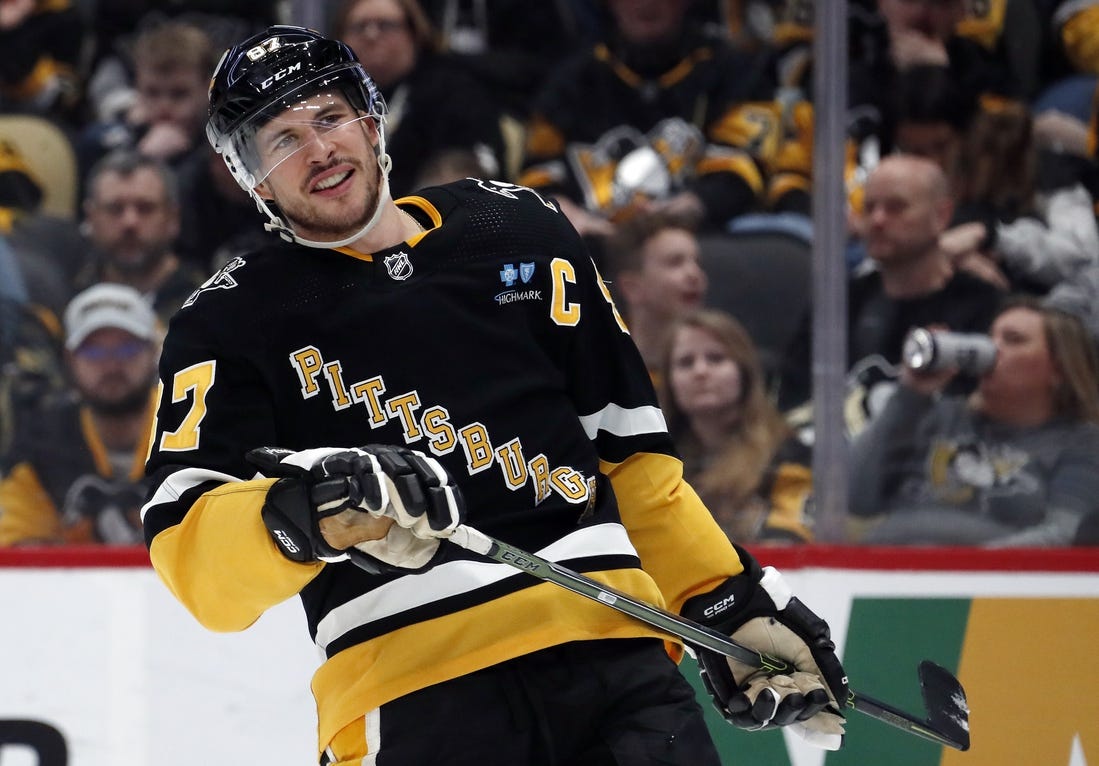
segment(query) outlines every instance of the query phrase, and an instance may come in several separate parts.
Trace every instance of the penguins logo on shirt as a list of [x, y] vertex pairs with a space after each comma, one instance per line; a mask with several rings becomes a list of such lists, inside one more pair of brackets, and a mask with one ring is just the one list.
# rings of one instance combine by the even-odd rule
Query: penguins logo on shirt
[[245, 265], [246, 261], [238, 256], [229, 261], [224, 267], [208, 279], [186, 299], [182, 306], [187, 307], [193, 304], [203, 292], [221, 289], [231, 289], [237, 287], [238, 283], [232, 275], [233, 271]]

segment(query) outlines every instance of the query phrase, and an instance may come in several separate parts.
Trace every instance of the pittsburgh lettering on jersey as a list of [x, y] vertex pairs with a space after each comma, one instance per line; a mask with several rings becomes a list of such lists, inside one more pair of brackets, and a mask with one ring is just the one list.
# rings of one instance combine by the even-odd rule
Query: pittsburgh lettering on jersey
[[349, 384], [345, 382], [342, 362], [338, 360], [326, 361], [318, 347], [310, 345], [296, 350], [288, 354], [288, 360], [298, 379], [302, 399], [310, 399], [327, 391], [331, 406], [338, 411], [356, 407], [365, 417], [372, 430], [397, 420], [406, 444], [413, 445], [426, 440], [426, 449], [440, 457], [461, 449], [464, 456], [467, 472], [472, 475], [497, 467], [506, 486], [513, 492], [530, 485], [536, 506], [554, 493], [575, 504], [587, 503], [592, 498], [595, 484], [576, 469], [566, 466], [553, 467], [543, 453], [527, 458], [519, 438], [513, 438], [497, 446], [483, 423], [454, 424], [447, 408], [437, 404], [425, 405], [417, 390], [390, 393], [383, 378], [377, 375]]

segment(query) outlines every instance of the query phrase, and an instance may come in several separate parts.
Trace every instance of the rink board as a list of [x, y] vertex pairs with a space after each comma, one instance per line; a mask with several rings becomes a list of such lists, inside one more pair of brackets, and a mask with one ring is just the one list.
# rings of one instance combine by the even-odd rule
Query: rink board
[[[71, 766], [191, 766], [195, 764], [313, 764], [316, 716], [307, 685], [320, 657], [307, 638], [303, 614], [296, 600], [279, 605], [242, 634], [214, 634], [203, 629], [178, 605], [148, 567], [144, 551], [0, 551], [0, 740], [30, 736], [35, 745], [0, 744], [2, 766], [58, 766], [48, 748], [61, 744]], [[817, 546], [756, 552], [783, 570], [799, 595], [829, 620], [855, 689], [913, 712], [921, 710], [916, 665], [928, 657], [958, 674], [969, 694], [973, 743], [970, 753], [948, 752], [855, 713], [850, 718], [845, 749], [825, 755], [779, 732], [747, 734], [729, 728], [705, 705], [726, 764], [766, 766], [852, 766], [860, 764], [975, 766], [1099, 766], [1099, 551], [1025, 552], [874, 550]], [[697, 670], [688, 658], [683, 672], [697, 684]]]

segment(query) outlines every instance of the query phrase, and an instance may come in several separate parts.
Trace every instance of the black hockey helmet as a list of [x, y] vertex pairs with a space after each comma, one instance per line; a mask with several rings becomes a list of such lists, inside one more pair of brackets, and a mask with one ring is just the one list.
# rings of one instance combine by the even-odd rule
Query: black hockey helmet
[[[237, 44], [224, 53], [215, 70], [209, 90], [209, 117], [206, 129], [208, 141], [223, 158], [237, 183], [248, 192], [271, 221], [268, 227], [288, 234], [291, 230], [276, 208], [256, 194], [255, 188], [273, 168], [263, 167], [255, 143], [257, 132], [272, 120], [287, 112], [301, 111], [302, 102], [321, 94], [341, 95], [362, 119], [373, 119], [378, 129], [379, 139], [376, 150], [384, 177], [388, 175], [389, 158], [385, 151], [384, 120], [386, 113], [385, 102], [376, 86], [347, 45], [304, 27], [276, 25]], [[317, 246], [332, 246], [328, 242]]]
[[[355, 109], [380, 121], [385, 113], [384, 103], [376, 86], [347, 45], [307, 28], [285, 25], [276, 25], [243, 41], [225, 52], [215, 70], [210, 86], [207, 137], [213, 147], [230, 161], [230, 170], [255, 172], [248, 143], [251, 135], [272, 117], [310, 95], [327, 89], [340, 91]], [[234, 159], [244, 160], [243, 167], [233, 168]]]

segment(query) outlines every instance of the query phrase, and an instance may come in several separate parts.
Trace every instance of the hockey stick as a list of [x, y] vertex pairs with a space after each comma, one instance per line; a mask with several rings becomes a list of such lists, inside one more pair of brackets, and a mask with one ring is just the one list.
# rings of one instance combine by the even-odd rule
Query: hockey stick
[[[488, 536], [467, 525], [460, 525], [449, 539], [454, 544], [596, 601], [684, 640], [688, 645], [702, 647], [762, 669], [772, 675], [794, 670], [789, 664], [777, 658], [757, 652], [731, 640], [728, 636], [624, 593], [567, 568]], [[946, 669], [926, 660], [919, 665], [921, 692], [929, 717], [925, 720], [850, 689], [846, 706], [868, 716], [934, 743], [965, 751], [970, 745], [967, 704], [964, 691], [959, 681]], [[352, 562], [362, 566], [366, 555], [351, 547], [348, 551]]]

